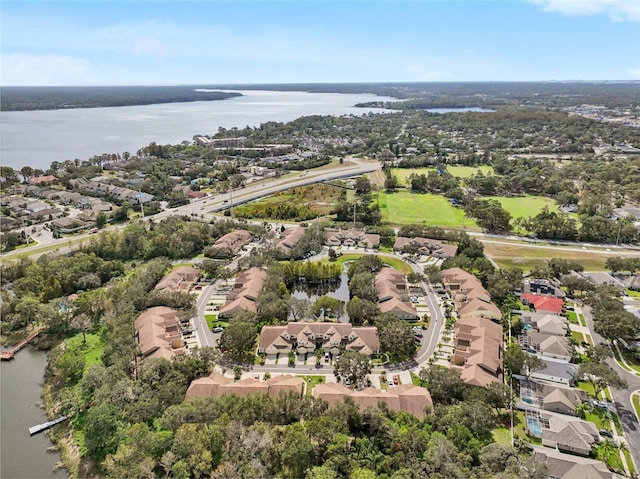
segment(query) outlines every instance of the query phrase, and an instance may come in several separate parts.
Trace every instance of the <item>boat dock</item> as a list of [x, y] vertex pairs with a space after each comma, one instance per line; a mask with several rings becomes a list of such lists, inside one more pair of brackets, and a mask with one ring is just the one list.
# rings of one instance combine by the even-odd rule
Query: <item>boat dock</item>
[[16, 353], [25, 346], [39, 334], [43, 330], [42, 326], [30, 334], [24, 339], [20, 342], [15, 345], [9, 350], [0, 352], [0, 360], [11, 360]]
[[33, 435], [50, 428], [68, 419], [71, 416], [62, 416], [58, 418], [29, 428], [29, 435]]

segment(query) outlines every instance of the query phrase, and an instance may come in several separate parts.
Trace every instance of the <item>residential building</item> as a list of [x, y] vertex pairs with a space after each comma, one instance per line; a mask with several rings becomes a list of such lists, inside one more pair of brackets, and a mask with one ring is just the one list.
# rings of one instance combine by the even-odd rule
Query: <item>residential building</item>
[[306, 228], [298, 226], [293, 227], [285, 229], [285, 231], [281, 233], [280, 238], [275, 241], [275, 248], [280, 251], [288, 257], [289, 257], [293, 248], [304, 234], [306, 230]]
[[523, 349], [531, 353], [562, 360], [567, 362], [571, 361], [573, 353], [573, 348], [566, 337], [524, 330], [518, 338], [519, 343]]
[[251, 241], [252, 235], [248, 230], [237, 230], [224, 235], [217, 240], [212, 246], [212, 250], [218, 250], [221, 255], [228, 256], [232, 256], [238, 253], [240, 249]]
[[445, 244], [438, 240], [427, 238], [416, 237], [412, 238], [404, 237], [398, 237], [394, 245], [394, 250], [401, 252], [416, 252], [420, 254], [436, 258], [445, 259], [455, 257], [458, 247], [455, 245]]
[[52, 175], [45, 175], [43, 176], [39, 176], [33, 177], [29, 179], [29, 183], [33, 185], [45, 183], [51, 183], [58, 180], [57, 179], [56, 177]]
[[545, 410], [573, 416], [576, 414], [576, 408], [583, 402], [588, 401], [588, 395], [586, 391], [540, 380], [532, 379], [520, 377], [520, 400], [524, 403]]
[[445, 287], [450, 291], [457, 312], [459, 317], [480, 317], [500, 321], [502, 314], [498, 307], [492, 303], [489, 293], [485, 290], [480, 281], [472, 274], [460, 268], [452, 268], [441, 271], [443, 282]]
[[131, 203], [146, 203], [152, 201], [154, 197], [150, 194], [104, 183], [96, 182], [88, 180], [85, 178], [76, 179], [70, 180], [70, 184], [75, 188], [82, 191], [87, 191], [95, 193], [101, 196], [111, 196], [123, 201], [128, 201]]
[[547, 421], [542, 421], [541, 434], [542, 444], [548, 447], [555, 448], [559, 451], [585, 456], [588, 456], [591, 451], [593, 444], [599, 441], [600, 437], [598, 431], [593, 423], [573, 418], [570, 420], [569, 416], [551, 415], [547, 415]]
[[299, 354], [312, 353], [319, 349], [327, 353], [338, 354], [343, 350], [359, 352], [368, 356], [380, 352], [380, 343], [376, 327], [354, 327], [349, 323], [326, 323], [304, 322], [293, 322], [286, 325], [276, 326], [264, 326], [260, 334], [258, 349], [260, 353], [264, 353], [268, 355], [287, 354], [294, 349]]
[[603, 462], [588, 458], [565, 454], [556, 450], [534, 446], [534, 460], [538, 463], [544, 463], [548, 469], [549, 479], [612, 479], [621, 477], [609, 471], [607, 467]]
[[533, 312], [524, 310], [522, 311], [512, 311], [513, 314], [519, 315], [525, 330], [535, 330], [541, 333], [550, 334], [558, 336], [566, 336], [568, 329], [567, 319], [563, 316], [554, 314]]
[[263, 381], [247, 378], [236, 381], [217, 373], [213, 373], [209, 376], [192, 381], [186, 393], [186, 400], [198, 397], [217, 397], [227, 394], [234, 394], [240, 396], [244, 396], [252, 394], [265, 394], [271, 397], [276, 397], [282, 393], [293, 393], [301, 397], [304, 386], [304, 379], [287, 374], [271, 377], [270, 379]]
[[543, 279], [523, 279], [523, 293], [530, 293], [548, 296], [552, 296], [560, 298], [564, 298], [566, 295], [559, 287], [547, 280]]
[[155, 287], [154, 290], [159, 291], [188, 291], [192, 284], [200, 278], [200, 271], [196, 268], [189, 266], [185, 266], [183, 267], [179, 267], [172, 270], [161, 279]]
[[257, 310], [256, 300], [262, 290], [263, 285], [267, 275], [266, 271], [258, 267], [253, 267], [238, 274], [235, 283], [233, 290], [227, 296], [227, 302], [219, 309], [219, 316], [221, 319], [230, 317], [238, 311], [247, 310], [255, 313]]
[[579, 368], [578, 365], [547, 357], [539, 357], [545, 364], [545, 368], [535, 371], [528, 375], [530, 379], [538, 379], [554, 383], [562, 384], [566, 386], [570, 386], [577, 380]]
[[452, 368], [460, 370], [462, 379], [468, 384], [479, 386], [486, 386], [492, 382], [503, 382], [502, 353], [504, 349], [502, 327], [489, 319], [477, 317], [465, 317], [458, 319], [455, 325], [455, 349], [451, 357]]
[[409, 299], [407, 292], [406, 276], [402, 273], [389, 267], [384, 267], [376, 274], [374, 283], [378, 298], [378, 306], [383, 313], [393, 313], [401, 319], [416, 321], [420, 318], [413, 304]]
[[580, 274], [593, 282], [598, 285], [606, 285], [611, 286], [621, 291], [625, 290], [625, 285], [623, 281], [605, 272], [589, 272]]
[[521, 299], [524, 305], [534, 306], [536, 312], [541, 312], [555, 314], [561, 314], [563, 310], [563, 299], [554, 297], [531, 293], [521, 293]]
[[331, 406], [343, 402], [345, 397], [351, 398], [361, 412], [369, 408], [375, 408], [382, 404], [391, 411], [405, 411], [415, 416], [419, 419], [423, 419], [433, 411], [433, 404], [429, 391], [425, 388], [409, 384], [405, 384], [382, 391], [372, 387], [367, 388], [361, 391], [354, 391], [338, 383], [316, 384], [312, 393], [315, 398], [327, 401]]
[[337, 246], [356, 246], [366, 248], [378, 248], [380, 241], [380, 235], [376, 234], [368, 234], [361, 231], [350, 229], [352, 230], [326, 231], [325, 234], [326, 240], [328, 245], [336, 247]]
[[179, 327], [179, 319], [176, 311], [170, 308], [161, 306], [148, 309], [139, 315], [135, 321], [136, 340], [137, 340], [141, 355], [145, 358], [159, 358], [172, 359], [175, 354], [185, 351], [184, 346]]

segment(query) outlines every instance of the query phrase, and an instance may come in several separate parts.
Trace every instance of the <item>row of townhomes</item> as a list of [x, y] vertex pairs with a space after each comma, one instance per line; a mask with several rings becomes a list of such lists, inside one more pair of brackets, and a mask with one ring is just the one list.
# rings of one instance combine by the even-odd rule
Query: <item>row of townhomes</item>
[[395, 250], [402, 253], [415, 253], [440, 259], [452, 258], [456, 256], [458, 247], [455, 245], [445, 244], [438, 240], [428, 238], [416, 237], [411, 238], [405, 237], [398, 237], [394, 245]]
[[455, 324], [455, 349], [451, 358], [452, 368], [460, 370], [462, 379], [468, 384], [479, 386], [486, 386], [492, 382], [503, 382], [503, 355], [504, 347], [502, 327], [498, 322], [501, 318], [501, 313], [497, 306], [492, 303], [489, 295], [480, 282], [475, 276], [459, 268], [452, 268], [442, 271], [443, 282], [445, 287], [450, 291], [458, 318]]
[[413, 321], [417, 321], [419, 316], [413, 304], [409, 298], [406, 277], [403, 273], [397, 271], [392, 268], [384, 267], [376, 274], [374, 283], [378, 299], [378, 306], [383, 313], [393, 313], [401, 319]]
[[379, 352], [380, 344], [376, 327], [354, 327], [349, 323], [325, 323], [303, 322], [291, 322], [286, 325], [276, 326], [264, 326], [260, 334], [258, 351], [269, 356], [282, 355], [294, 350], [299, 354], [312, 353], [319, 349], [326, 353], [339, 354], [341, 350], [354, 351], [370, 356]]
[[153, 200], [153, 195], [123, 187], [113, 185], [106, 183], [90, 180], [85, 179], [87, 178], [81, 178], [70, 180], [70, 184], [75, 188], [81, 191], [85, 191], [108, 197], [110, 196], [122, 201], [128, 201], [131, 203], [147, 203]]

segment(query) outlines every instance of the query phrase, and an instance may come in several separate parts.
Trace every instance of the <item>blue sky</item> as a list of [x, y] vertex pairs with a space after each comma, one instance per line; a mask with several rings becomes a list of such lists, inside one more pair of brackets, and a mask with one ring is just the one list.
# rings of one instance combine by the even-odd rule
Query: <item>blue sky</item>
[[485, 0], [343, 1], [179, 1], [169, 2], [147, 1], [1, 1], [0, 6], [0, 81], [2, 85], [90, 85], [342, 82], [591, 80], [640, 79], [640, 0]]

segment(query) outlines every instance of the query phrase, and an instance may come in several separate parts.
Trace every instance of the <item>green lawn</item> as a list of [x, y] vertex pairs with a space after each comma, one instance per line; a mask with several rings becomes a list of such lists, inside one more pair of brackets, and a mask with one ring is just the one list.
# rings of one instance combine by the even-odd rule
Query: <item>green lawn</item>
[[527, 195], [520, 197], [482, 197], [482, 199], [494, 199], [499, 201], [504, 209], [506, 209], [511, 215], [513, 219], [520, 217], [528, 217], [537, 215], [546, 205], [550, 211], [557, 211], [558, 207], [554, 200], [548, 197], [540, 196]]
[[566, 313], [566, 317], [567, 317], [570, 323], [578, 325], [579, 324], [578, 320], [577, 313], [573, 312], [574, 311], [570, 311]]
[[511, 445], [511, 438], [510, 429], [505, 427], [500, 427], [492, 430], [492, 435], [494, 442], [504, 445], [509, 446]]
[[404, 185], [408, 182], [408, 178], [413, 174], [417, 174], [418, 175], [422, 174], [426, 175], [430, 172], [435, 171], [435, 168], [429, 167], [424, 167], [422, 168], [396, 168], [392, 170], [392, 174], [393, 174], [397, 177], [399, 184]]
[[479, 169], [485, 176], [490, 173], [494, 173], [493, 167], [488, 165], [481, 165], [479, 166], [448, 166], [447, 171], [453, 176], [460, 178], [467, 178], [477, 174]]
[[[307, 396], [311, 396], [313, 388], [317, 385], [325, 383], [325, 376], [313, 375], [304, 375], [298, 376], [304, 380], [307, 385], [306, 394]], [[313, 359], [315, 360], [315, 356]]]
[[634, 409], [637, 416], [640, 417], [640, 395], [636, 394], [634, 394], [632, 400]]
[[86, 334], [86, 343], [83, 344], [83, 338], [82, 333], [79, 333], [65, 340], [66, 350], [64, 354], [77, 352], [83, 356], [85, 360], [85, 371], [91, 366], [102, 362], [101, 358], [103, 353], [105, 344], [101, 334]]
[[[402, 272], [407, 274], [412, 271], [411, 267], [405, 262], [398, 258], [388, 257], [384, 256], [380, 256], [380, 258], [384, 264], [386, 264]], [[342, 264], [346, 262], [354, 261], [365, 255], [370, 254], [375, 255], [375, 251], [370, 253], [348, 253], [338, 257], [335, 263]]]
[[462, 208], [456, 208], [443, 196], [432, 194], [416, 194], [405, 191], [400, 191], [393, 193], [381, 192], [379, 194], [379, 207], [382, 215], [383, 221], [394, 224], [421, 224], [461, 229], [479, 230], [477, 224], [471, 219], [467, 218]]
[[576, 251], [560, 249], [556, 247], [547, 248], [537, 245], [500, 242], [501, 243], [497, 243], [490, 239], [483, 242], [485, 254], [492, 259], [502, 268], [518, 267], [522, 269], [526, 272], [537, 267], [546, 266], [551, 258], [558, 258], [575, 260], [581, 263], [587, 271], [606, 271], [605, 263], [608, 257], [616, 255], [613, 253], [603, 253], [586, 249], [582, 251]]
[[586, 340], [585, 339], [583, 333], [576, 331], [571, 331], [571, 337], [579, 343], [581, 343]]
[[640, 298], [640, 291], [634, 291], [630, 289], [626, 289], [626, 292], [629, 297]]

